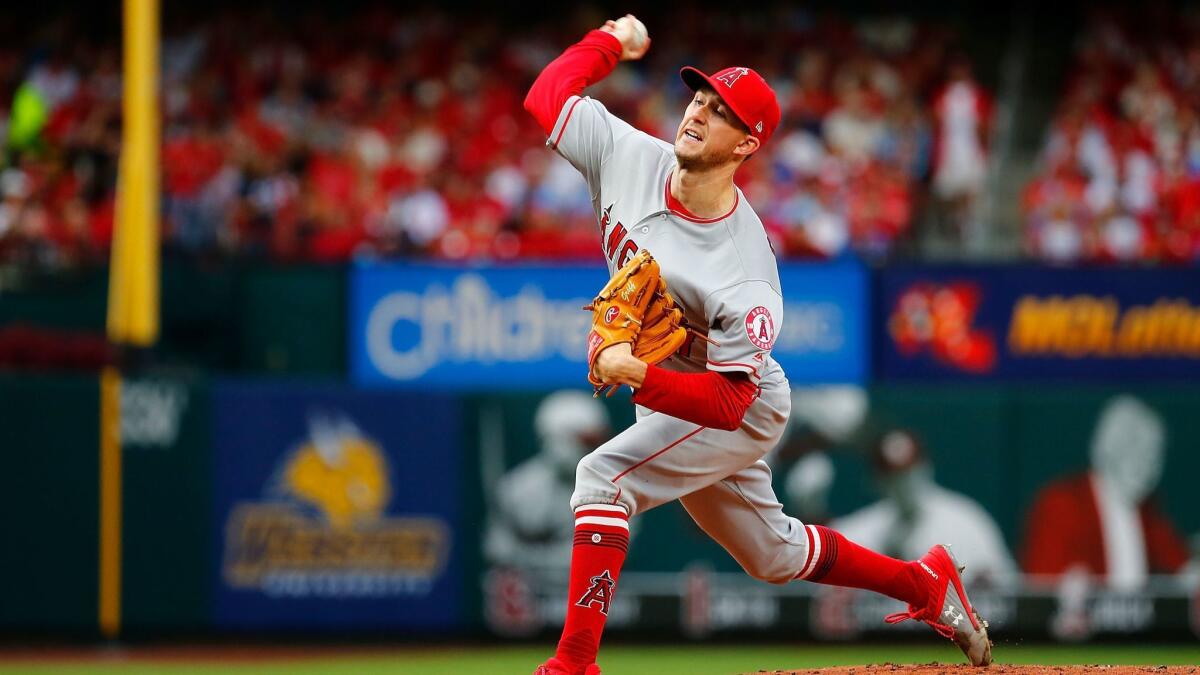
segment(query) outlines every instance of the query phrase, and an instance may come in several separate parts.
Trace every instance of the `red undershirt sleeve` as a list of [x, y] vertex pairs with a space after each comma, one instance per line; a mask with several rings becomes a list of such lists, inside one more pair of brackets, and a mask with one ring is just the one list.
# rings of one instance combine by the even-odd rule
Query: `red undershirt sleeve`
[[524, 107], [538, 122], [549, 136], [552, 132], [564, 105], [571, 96], [578, 95], [588, 86], [599, 81], [611, 73], [619, 61], [622, 49], [619, 41], [612, 34], [599, 30], [592, 30], [579, 42], [565, 50], [561, 55], [545, 67], [531, 87], [524, 101]]
[[759, 393], [758, 387], [743, 373], [728, 372], [682, 373], [667, 370], [655, 365], [649, 365], [642, 386], [633, 396], [634, 402], [647, 408], [707, 427], [731, 431], [738, 429], [746, 412]]

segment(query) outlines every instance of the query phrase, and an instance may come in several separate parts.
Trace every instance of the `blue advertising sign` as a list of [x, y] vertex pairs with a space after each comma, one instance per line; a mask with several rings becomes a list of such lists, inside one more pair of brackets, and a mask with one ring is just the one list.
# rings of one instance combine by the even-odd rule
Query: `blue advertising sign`
[[995, 267], [904, 267], [884, 270], [880, 277], [878, 346], [880, 375], [899, 379], [1021, 379], [1044, 378], [1077, 379], [1193, 379], [1200, 374], [1200, 271], [1188, 269], [1072, 269], [1023, 266]]
[[780, 265], [779, 269], [784, 300], [784, 323], [771, 354], [782, 365], [791, 384], [864, 383], [869, 375], [869, 342], [871, 333], [869, 323], [870, 276], [864, 266], [856, 260], [847, 259], [834, 262], [805, 264], [793, 263]]
[[462, 585], [460, 529], [460, 408], [450, 396], [393, 392], [366, 392], [345, 387], [229, 382], [214, 387], [215, 500], [216, 548], [220, 555], [214, 566], [214, 622], [221, 628], [295, 629], [313, 628], [442, 629], [460, 626]]
[[[349, 363], [354, 382], [370, 386], [414, 386], [450, 389], [538, 389], [582, 386], [585, 376], [586, 339], [592, 315], [581, 310], [608, 279], [603, 266], [571, 267], [538, 266], [459, 268], [419, 265], [366, 263], [356, 266], [352, 272], [349, 303]], [[794, 383], [861, 381], [866, 377], [868, 275], [859, 262], [847, 261], [831, 263], [781, 265], [785, 313], [783, 325], [772, 353]]]

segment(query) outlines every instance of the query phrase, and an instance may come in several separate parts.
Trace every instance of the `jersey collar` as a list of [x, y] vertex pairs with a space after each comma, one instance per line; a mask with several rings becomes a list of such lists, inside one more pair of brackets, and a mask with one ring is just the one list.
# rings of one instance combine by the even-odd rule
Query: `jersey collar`
[[713, 223], [727, 218], [735, 212], [740, 202], [740, 191], [735, 188], [735, 201], [732, 207], [726, 214], [713, 218], [702, 218], [690, 212], [681, 202], [674, 198], [670, 191], [670, 184], [672, 172], [668, 172], [664, 191], [666, 206], [668, 211], [677, 216], [689, 221], [699, 223]]

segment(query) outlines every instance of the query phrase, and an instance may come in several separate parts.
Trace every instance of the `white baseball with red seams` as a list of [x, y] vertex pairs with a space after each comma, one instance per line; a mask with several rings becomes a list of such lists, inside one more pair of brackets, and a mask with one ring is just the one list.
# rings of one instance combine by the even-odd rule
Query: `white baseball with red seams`
[[643, 22], [635, 18], [631, 17], [633, 24], [635, 35], [638, 41], [634, 44], [635, 49], [641, 49], [645, 46], [648, 39], [648, 32], [646, 27]]
[[790, 388], [782, 370], [769, 353], [785, 319], [777, 263], [760, 220], [739, 190], [732, 210], [718, 218], [702, 219], [685, 214], [670, 198], [668, 184], [676, 163], [673, 145], [639, 131], [607, 111], [597, 100], [572, 96], [563, 107], [547, 143], [582, 172], [590, 187], [610, 276], [643, 247], [657, 259], [668, 288], [691, 325], [706, 332], [715, 345], [696, 339], [660, 366], [682, 372], [744, 372], [760, 390], [738, 429], [731, 431], [713, 429], [638, 407], [636, 423], [584, 458], [578, 466], [572, 508], [592, 504], [620, 504], [632, 515], [678, 498], [702, 529], [726, 548], [751, 576], [774, 583], [787, 583], [811, 560], [809, 539], [801, 522], [784, 514], [772, 488], [769, 468], [761, 459], [781, 438], [790, 412]]

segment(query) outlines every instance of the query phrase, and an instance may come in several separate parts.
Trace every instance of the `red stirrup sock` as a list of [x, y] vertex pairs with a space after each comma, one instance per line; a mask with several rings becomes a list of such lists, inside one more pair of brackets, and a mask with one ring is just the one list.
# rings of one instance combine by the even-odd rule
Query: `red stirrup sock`
[[916, 562], [906, 562], [885, 556], [853, 543], [838, 532], [822, 526], [805, 525], [810, 544], [807, 561], [795, 578], [823, 584], [871, 590], [919, 607], [927, 603], [928, 585], [920, 574]]
[[567, 612], [562, 635], [555, 656], [570, 667], [580, 669], [595, 662], [601, 637], [622, 566], [625, 559], [629, 540], [628, 517], [622, 506], [597, 504], [580, 506], [575, 512], [575, 532], [570, 571]]

